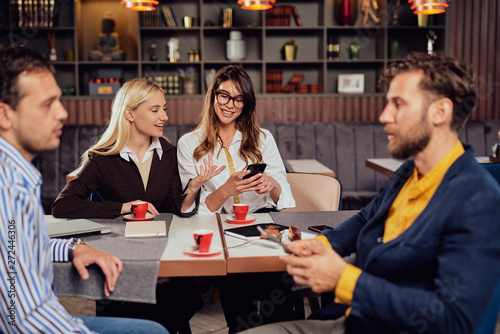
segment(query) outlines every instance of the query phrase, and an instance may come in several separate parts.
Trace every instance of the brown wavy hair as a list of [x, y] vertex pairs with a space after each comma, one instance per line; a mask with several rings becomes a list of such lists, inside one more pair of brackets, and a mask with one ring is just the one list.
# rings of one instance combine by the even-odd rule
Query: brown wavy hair
[[412, 52], [404, 59], [393, 63], [388, 66], [380, 78], [378, 84], [381, 89], [387, 89], [390, 83], [395, 76], [402, 73], [417, 71], [423, 72], [424, 76], [420, 83], [420, 88], [428, 95], [431, 102], [443, 97], [449, 98], [453, 103], [453, 114], [450, 126], [451, 129], [458, 132], [466, 123], [477, 102], [476, 79], [471, 67], [461, 63], [454, 59], [441, 53], [434, 53], [429, 55], [424, 53]]
[[218, 119], [214, 108], [215, 94], [221, 83], [229, 80], [234, 82], [242, 93], [244, 101], [244, 106], [240, 115], [236, 120], [236, 129], [242, 133], [242, 143], [239, 152], [239, 156], [245, 161], [255, 163], [262, 163], [262, 154], [259, 147], [260, 142], [259, 139], [262, 132], [258, 124], [256, 117], [256, 98], [251, 80], [247, 73], [243, 68], [233, 65], [228, 65], [219, 70], [212, 81], [208, 90], [205, 96], [201, 122], [196, 129], [204, 129], [204, 134], [201, 144], [193, 151], [193, 157], [197, 162], [204, 156], [209, 153], [214, 154], [215, 147], [219, 141], [222, 145], [222, 140], [219, 135], [219, 130]]

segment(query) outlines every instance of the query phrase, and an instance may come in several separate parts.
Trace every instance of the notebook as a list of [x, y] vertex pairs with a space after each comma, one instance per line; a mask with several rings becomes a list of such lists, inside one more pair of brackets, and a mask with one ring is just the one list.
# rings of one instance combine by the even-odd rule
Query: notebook
[[166, 236], [166, 221], [126, 221], [125, 237], [149, 237]]
[[85, 219], [73, 219], [71, 220], [54, 218], [53, 216], [49, 215], [45, 215], [45, 219], [47, 223], [50, 238], [58, 237], [62, 237], [78, 235], [93, 234], [105, 234], [111, 232], [110, 228], [104, 225]]

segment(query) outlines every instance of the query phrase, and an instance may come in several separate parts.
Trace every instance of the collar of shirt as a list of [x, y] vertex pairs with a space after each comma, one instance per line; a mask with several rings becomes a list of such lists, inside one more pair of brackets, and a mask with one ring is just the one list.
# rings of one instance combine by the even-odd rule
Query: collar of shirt
[[[239, 149], [241, 145], [240, 143], [242, 140], [242, 133], [238, 130], [237, 129], [230, 145], [227, 147], [233, 155], [232, 148], [236, 148], [236, 149], [239, 153]], [[220, 139], [218, 144], [220, 145], [219, 149], [222, 149], [222, 142]]]
[[[147, 160], [150, 156], [155, 149], [158, 155], [160, 161], [161, 160], [163, 152], [160, 141], [158, 137], [152, 137], [152, 142], [150, 146], [146, 152], [144, 156], [143, 161]], [[138, 162], [138, 159], [134, 153], [126, 146], [120, 151], [120, 157], [129, 162], [131, 157], [133, 160]]]
[[461, 142], [458, 140], [453, 148], [437, 165], [433, 167], [429, 173], [420, 179], [418, 177], [419, 172], [415, 166], [414, 172], [414, 176], [412, 179], [412, 184], [408, 190], [409, 192], [409, 196], [411, 199], [415, 199], [428, 190], [441, 182], [444, 176], [453, 163], [462, 155], [463, 155], [465, 151]]
[[9, 143], [0, 137], [0, 161], [4, 164], [8, 166], [16, 167], [19, 173], [11, 173], [16, 178], [21, 177], [16, 181], [19, 183], [27, 186], [32, 189], [36, 189], [38, 187], [42, 184], [42, 177], [40, 173], [37, 169], [31, 162], [27, 161], [17, 149]]

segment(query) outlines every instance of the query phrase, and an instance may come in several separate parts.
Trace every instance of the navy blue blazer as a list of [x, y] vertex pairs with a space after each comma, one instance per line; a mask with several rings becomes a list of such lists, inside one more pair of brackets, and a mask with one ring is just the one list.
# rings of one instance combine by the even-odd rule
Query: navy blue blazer
[[[387, 243], [382, 243], [385, 223], [389, 209], [400, 190], [415, 168], [412, 159], [402, 165], [371, 203], [356, 215], [335, 229], [323, 232], [335, 249], [342, 257], [357, 252], [356, 266], [364, 270], [357, 282], [354, 292], [351, 312], [346, 322], [346, 333], [400, 333], [404, 331], [412, 333], [472, 333], [479, 323], [490, 301], [500, 276], [500, 187], [490, 174], [476, 162], [472, 148], [464, 145], [466, 151], [449, 169], [428, 205], [409, 228], [397, 238]], [[334, 318], [340, 316], [346, 308], [333, 302], [328, 308], [315, 315], [316, 318]]]

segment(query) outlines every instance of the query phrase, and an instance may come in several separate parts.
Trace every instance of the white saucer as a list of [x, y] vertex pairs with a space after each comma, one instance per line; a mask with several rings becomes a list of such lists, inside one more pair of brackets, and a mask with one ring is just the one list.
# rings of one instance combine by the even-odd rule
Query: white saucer
[[184, 249], [184, 252], [189, 255], [195, 257], [201, 257], [214, 256], [219, 254], [222, 252], [222, 248], [218, 246], [211, 246], [208, 253], [200, 253], [198, 250], [197, 246], [189, 246]]
[[147, 212], [145, 218], [140, 218], [142, 219], [136, 218], [134, 214], [128, 214], [124, 216], [124, 219], [127, 221], [148, 221], [154, 219], [155, 216]]
[[235, 216], [233, 215], [226, 218], [227, 221], [232, 224], [248, 224], [253, 223], [256, 219], [256, 217], [247, 215], [246, 219], [244, 220], [237, 220]]

